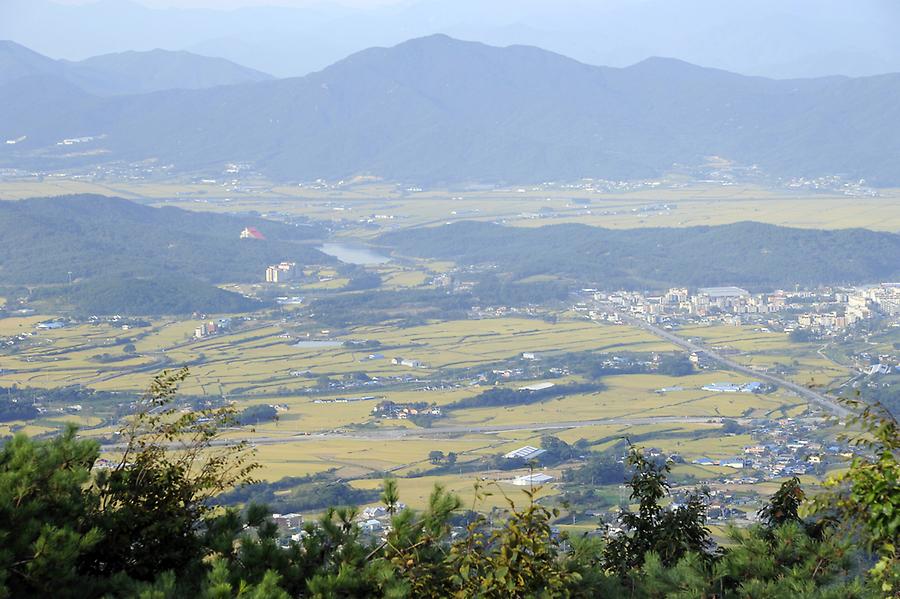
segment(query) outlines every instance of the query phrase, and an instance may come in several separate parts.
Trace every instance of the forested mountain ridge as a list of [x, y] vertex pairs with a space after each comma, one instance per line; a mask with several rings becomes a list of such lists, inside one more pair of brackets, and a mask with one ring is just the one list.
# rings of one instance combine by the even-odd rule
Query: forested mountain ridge
[[[363, 50], [321, 71], [303, 77], [197, 90], [178, 90], [111, 98], [83, 95], [73, 102], [60, 82], [39, 85], [26, 79], [0, 87], [0, 97], [14, 100], [0, 105], [0, 138], [24, 140], [0, 149], [0, 165], [34, 168], [64, 168], [115, 160], [136, 161], [155, 158], [173, 163], [178, 171], [219, 172], [227, 162], [246, 162], [275, 180], [341, 179], [361, 174], [422, 183], [523, 182], [601, 177], [615, 179], [654, 177], [671, 169], [674, 163], [696, 165], [715, 155], [780, 176], [843, 175], [885, 185], [900, 183], [900, 173], [893, 158], [900, 153], [900, 75], [783, 80], [748, 77], [659, 57], [625, 68], [594, 67], [538, 48], [524, 46], [496, 47], [435, 35], [384, 48]], [[95, 136], [75, 153], [52, 150], [59, 139]]]
[[467, 221], [444, 226], [392, 232], [381, 236], [380, 242], [405, 255], [455, 261], [464, 265], [495, 263], [501, 270], [522, 277], [540, 274], [554, 274], [606, 288], [657, 289], [684, 285], [695, 286], [740, 285], [759, 290], [790, 287], [796, 284], [807, 286], [829, 284], [878, 282], [900, 278], [900, 235], [859, 229], [827, 230], [798, 229], [753, 222], [680, 228], [607, 229], [577, 224], [552, 225], [535, 228], [508, 227], [490, 223]]
[[[254, 217], [240, 217], [187, 211], [172, 207], [153, 208], [122, 199], [91, 195], [0, 202], [0, 284], [13, 285], [66, 283], [70, 278], [77, 280], [98, 277], [148, 277], [177, 274], [213, 283], [255, 281], [261, 280], [267, 265], [285, 260], [307, 263], [328, 264], [335, 260], [314, 249], [311, 242], [324, 234], [319, 227], [311, 225], [294, 226]], [[265, 234], [266, 240], [239, 239], [242, 228], [255, 226]]]

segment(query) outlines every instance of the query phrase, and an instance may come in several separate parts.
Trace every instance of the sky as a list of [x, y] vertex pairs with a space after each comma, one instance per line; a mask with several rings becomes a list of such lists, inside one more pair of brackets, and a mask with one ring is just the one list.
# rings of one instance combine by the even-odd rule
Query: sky
[[[0, 0], [0, 39], [10, 39], [50, 57], [79, 60], [106, 53], [163, 48], [219, 57], [280, 77], [300, 76], [321, 69], [352, 54], [373, 46], [391, 46], [413, 38], [439, 33], [498, 46], [518, 44], [537, 46], [590, 64], [623, 67], [656, 55], [749, 75], [786, 78], [838, 75], [861, 76], [900, 71], [900, 0], [643, 0]], [[277, 5], [289, 8], [266, 10]]]
[[[192, 8], [229, 9], [258, 6], [276, 6], [302, 8], [316, 5], [318, 0], [132, 0], [138, 3], [151, 8]], [[409, 0], [336, 0], [331, 4], [336, 4], [350, 8], [369, 8], [400, 4]], [[56, 0], [60, 4], [77, 5], [92, 4], [98, 0]]]

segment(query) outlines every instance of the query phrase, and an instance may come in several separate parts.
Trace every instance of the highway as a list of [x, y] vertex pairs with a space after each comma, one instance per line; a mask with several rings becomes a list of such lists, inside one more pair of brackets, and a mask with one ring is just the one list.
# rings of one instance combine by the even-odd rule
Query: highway
[[791, 391], [813, 404], [826, 410], [839, 417], [845, 417], [850, 414], [850, 411], [833, 400], [814, 390], [769, 373], [759, 371], [743, 365], [720, 354], [703, 345], [694, 343], [669, 331], [623, 313], [619, 312], [620, 317], [630, 324], [644, 329], [688, 351], [703, 353], [710, 359], [721, 364], [734, 371], [774, 384]]
[[[632, 426], [663, 423], [674, 424], [721, 424], [722, 417], [691, 417], [659, 416], [655, 417], [616, 417], [590, 420], [541, 422], [505, 425], [501, 424], [466, 426], [437, 426], [429, 428], [397, 428], [370, 430], [346, 429], [320, 432], [286, 431], [282, 434], [257, 437], [248, 439], [254, 445], [280, 444], [333, 439], [374, 441], [384, 441], [406, 439], [429, 439], [466, 434], [489, 434], [513, 431], [547, 431], [605, 425], [623, 425]], [[812, 404], [822, 408], [839, 417], [846, 417], [851, 412], [833, 400], [811, 389], [774, 375], [749, 368], [714, 351], [703, 345], [692, 342], [671, 332], [626, 314], [619, 313], [624, 320], [633, 326], [639, 327], [688, 351], [701, 352], [710, 359], [732, 370], [779, 386], [795, 393]], [[237, 441], [221, 439], [213, 442], [214, 446], [232, 444]], [[103, 446], [104, 451], [122, 449], [119, 443]], [[746, 424], [750, 419], [735, 418], [740, 424]]]

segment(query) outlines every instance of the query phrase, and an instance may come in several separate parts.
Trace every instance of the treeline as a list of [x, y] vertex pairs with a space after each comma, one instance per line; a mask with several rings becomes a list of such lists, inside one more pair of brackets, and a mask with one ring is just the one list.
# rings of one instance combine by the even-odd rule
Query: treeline
[[375, 490], [356, 489], [344, 481], [336, 480], [332, 472], [302, 477], [289, 477], [273, 482], [255, 482], [216, 497], [215, 504], [225, 506], [238, 506], [250, 504], [265, 505], [275, 513], [322, 511], [332, 507], [357, 505], [374, 501], [378, 499], [380, 492]]
[[38, 417], [40, 413], [32, 404], [9, 399], [5, 397], [0, 396], [0, 422], [6, 422], [20, 420], [30, 420]]
[[237, 417], [237, 423], [241, 425], [254, 425], [259, 423], [272, 421], [278, 419], [278, 413], [275, 407], [264, 404], [260, 404], [247, 407], [241, 411]]
[[119, 401], [125, 396], [111, 392], [98, 391], [78, 386], [69, 386], [53, 388], [43, 388], [21, 387], [15, 385], [8, 387], [0, 387], [0, 421], [27, 420], [33, 419], [39, 416], [39, 412], [35, 405], [40, 405], [44, 407], [66, 405], [101, 403], [114, 399]]
[[358, 291], [375, 289], [381, 286], [382, 282], [381, 276], [377, 273], [370, 271], [359, 265], [345, 264], [341, 264], [338, 268], [339, 274], [348, 278], [348, 282], [343, 289], [345, 291]]
[[525, 405], [575, 394], [591, 393], [602, 391], [606, 386], [596, 382], [591, 383], [576, 383], [557, 385], [542, 389], [516, 389], [496, 387], [484, 391], [474, 396], [461, 399], [445, 407], [446, 410], [487, 407]]
[[571, 289], [568, 283], [556, 281], [529, 282], [527, 283], [512, 281], [491, 274], [482, 276], [473, 289], [472, 292], [482, 305], [505, 305], [542, 304], [553, 301], [564, 301], [568, 296]]
[[318, 322], [331, 327], [340, 327], [381, 323], [387, 321], [395, 321], [400, 325], [414, 325], [423, 323], [430, 319], [454, 319], [465, 318], [467, 311], [473, 306], [473, 297], [467, 294], [451, 294], [438, 290], [406, 290], [392, 291], [382, 290], [365, 293], [351, 293], [317, 299], [310, 304], [310, 311]]
[[828, 231], [790, 228], [751, 222], [714, 226], [615, 230], [576, 224], [554, 225], [535, 228], [509, 227], [484, 222], [461, 222], [444, 226], [404, 230], [385, 234], [379, 241], [406, 255], [454, 261], [462, 265], [494, 264], [502, 272], [521, 278], [537, 275], [550, 275], [611, 289], [664, 289], [674, 286], [742, 285], [752, 289], [767, 290], [800, 284], [805, 286], [890, 280], [900, 276], [900, 234], [854, 229]]

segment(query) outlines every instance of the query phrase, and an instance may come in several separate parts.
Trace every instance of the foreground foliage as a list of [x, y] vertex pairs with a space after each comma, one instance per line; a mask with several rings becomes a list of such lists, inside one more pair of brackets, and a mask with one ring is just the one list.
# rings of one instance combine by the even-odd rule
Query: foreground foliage
[[[727, 546], [716, 547], [706, 526], [706, 491], [699, 489], [679, 506], [666, 506], [669, 495], [668, 465], [652, 461], [632, 447], [627, 460], [632, 509], [621, 511], [617, 525], [604, 535], [569, 537], [553, 528], [559, 513], [538, 503], [535, 489], [526, 490], [521, 502], [507, 496], [507, 515], [498, 521], [474, 515], [462, 531], [452, 526], [462, 508], [459, 498], [437, 486], [422, 513], [400, 508], [396, 481], [386, 479], [381, 497], [392, 523], [383, 538], [362, 535], [354, 508], [330, 508], [292, 541], [283, 540], [266, 507], [251, 504], [242, 510], [214, 508], [214, 498], [223, 491], [253, 481], [250, 448], [221, 439], [217, 432], [236, 417], [232, 408], [180, 413], [169, 406], [185, 370], [158, 377], [136, 416], [121, 432], [121, 458], [109, 468], [97, 469], [99, 449], [95, 442], [77, 438], [74, 428], [47, 442], [18, 435], [0, 448], [0, 597], [121, 597], [164, 598], [409, 597], [554, 597], [861, 598], [894, 596], [898, 590], [897, 531], [897, 423], [886, 414], [863, 410], [859, 418], [873, 457], [857, 459], [816, 503], [808, 502], [797, 478], [786, 481], [759, 515], [759, 523], [745, 530], [729, 529]], [[478, 484], [476, 502], [503, 489]]]

